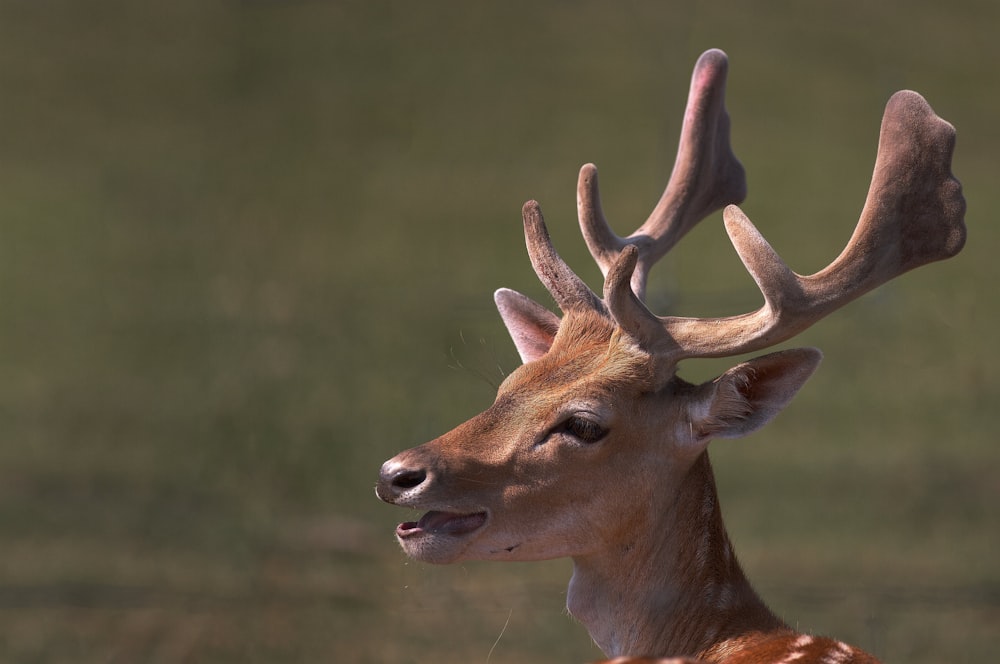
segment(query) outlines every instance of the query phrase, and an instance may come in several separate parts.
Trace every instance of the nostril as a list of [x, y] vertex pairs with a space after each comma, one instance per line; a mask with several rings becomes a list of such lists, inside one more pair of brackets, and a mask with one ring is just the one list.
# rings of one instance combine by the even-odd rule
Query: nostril
[[391, 484], [395, 489], [405, 490], [413, 488], [424, 482], [427, 476], [426, 470], [420, 469], [414, 470], [412, 469], [401, 469], [391, 476]]
[[428, 469], [412, 461], [408, 463], [403, 459], [390, 459], [381, 468], [376, 486], [376, 493], [379, 498], [388, 503], [395, 504], [402, 500], [415, 499], [417, 493], [426, 489], [432, 476]]

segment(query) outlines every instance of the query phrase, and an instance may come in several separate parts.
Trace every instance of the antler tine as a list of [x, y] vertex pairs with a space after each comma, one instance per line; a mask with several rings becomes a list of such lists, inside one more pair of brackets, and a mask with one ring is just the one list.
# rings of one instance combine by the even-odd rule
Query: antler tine
[[[800, 276], [788, 268], [739, 208], [731, 204], [724, 212], [727, 231], [739, 255], [764, 295], [765, 305], [758, 311], [734, 317], [701, 319], [668, 317], [658, 319], [674, 347], [669, 352], [674, 361], [688, 357], [724, 357], [763, 349], [790, 338], [836, 309], [902, 273], [925, 264], [955, 256], [965, 244], [966, 230], [964, 222], [965, 204], [960, 184], [950, 171], [955, 139], [954, 127], [936, 115], [926, 101], [914, 91], [900, 91], [889, 100], [885, 110], [872, 182], [858, 225], [844, 251], [826, 268], [810, 276]], [[628, 319], [642, 322], [637, 337], [644, 335], [649, 315], [634, 309], [642, 304], [619, 296], [613, 309], [631, 306], [631, 311], [614, 313], [617, 320]]]
[[704, 53], [695, 65], [675, 164], [669, 181], [659, 201], [647, 220], [631, 235], [623, 239], [611, 230], [601, 207], [596, 167], [591, 164], [584, 165], [580, 172], [577, 191], [579, 221], [590, 252], [606, 276], [623, 248], [630, 243], [639, 248], [638, 264], [631, 278], [632, 288], [640, 299], [644, 299], [646, 281], [650, 268], [671, 249], [683, 235], [707, 215], [729, 203], [741, 202], [747, 194], [744, 169], [731, 150], [729, 133], [730, 121], [724, 103], [728, 60], [724, 51], [713, 49]]
[[537, 275], [555, 300], [560, 309], [565, 313], [575, 309], [586, 308], [602, 311], [607, 311], [600, 299], [572, 270], [557, 253], [553, 246], [538, 203], [531, 199], [524, 204], [522, 211], [526, 244], [530, 260]]

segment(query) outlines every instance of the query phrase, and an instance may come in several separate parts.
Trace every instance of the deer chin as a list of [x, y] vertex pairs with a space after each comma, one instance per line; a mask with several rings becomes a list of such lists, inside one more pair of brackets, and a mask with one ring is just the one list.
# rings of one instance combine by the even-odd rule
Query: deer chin
[[431, 563], [445, 563], [454, 562], [470, 545], [475, 535], [484, 528], [488, 520], [487, 511], [471, 512], [455, 512], [439, 510], [427, 511], [418, 521], [403, 522], [398, 525], [395, 532], [400, 545], [409, 556], [415, 559]]

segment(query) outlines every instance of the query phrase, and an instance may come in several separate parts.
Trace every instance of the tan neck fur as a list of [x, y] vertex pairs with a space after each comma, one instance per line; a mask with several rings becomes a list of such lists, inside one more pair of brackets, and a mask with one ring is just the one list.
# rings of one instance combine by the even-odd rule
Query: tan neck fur
[[701, 453], [682, 482], [667, 495], [658, 495], [653, 504], [642, 507], [650, 511], [647, 528], [631, 530], [634, 540], [624, 541], [615, 549], [576, 559], [567, 601], [570, 612], [585, 625], [598, 646], [610, 656], [628, 653], [634, 655], [710, 655], [713, 647], [744, 635], [788, 630], [787, 626], [770, 612], [751, 587], [739, 565], [722, 522], [713, 475], [707, 453]]

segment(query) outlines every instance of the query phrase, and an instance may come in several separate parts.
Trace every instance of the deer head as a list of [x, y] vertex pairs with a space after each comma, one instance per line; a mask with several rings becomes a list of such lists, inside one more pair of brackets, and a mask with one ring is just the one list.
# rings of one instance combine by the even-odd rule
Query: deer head
[[[731, 151], [724, 97], [726, 54], [714, 49], [702, 55], [695, 67], [675, 165], [664, 193], [647, 220], [627, 238], [615, 235], [602, 213], [595, 166], [582, 167], [577, 188], [579, 220], [585, 240], [605, 278], [602, 295], [595, 294], [560, 258], [550, 241], [538, 204], [530, 200], [522, 209], [530, 263], [564, 315], [559, 317], [520, 293], [501, 288], [494, 300], [524, 364], [504, 380], [491, 407], [439, 438], [400, 454], [383, 464], [376, 492], [386, 502], [427, 512], [416, 521], [399, 524], [395, 534], [406, 553], [419, 560], [443, 564], [465, 559], [532, 560], [571, 556], [577, 564], [569, 604], [606, 652], [621, 653], [643, 645], [642, 655], [704, 652], [712, 640], [704, 635], [685, 637], [648, 623], [648, 615], [687, 609], [702, 611], [712, 592], [688, 586], [714, 584], [716, 594], [727, 594], [733, 628], [712, 630], [730, 635], [782, 626], [760, 604], [742, 579], [721, 524], [706, 449], [710, 439], [741, 437], [761, 427], [783, 409], [816, 368], [822, 356], [815, 348], [784, 350], [738, 364], [714, 380], [696, 386], [677, 376], [678, 363], [689, 358], [734, 356], [771, 347], [794, 336], [836, 309], [903, 272], [956, 254], [965, 243], [964, 200], [950, 165], [955, 131], [915, 92], [895, 93], [886, 106], [872, 183], [858, 226], [842, 254], [817, 274], [802, 276], [789, 269], [737, 206], [746, 194], [744, 170]], [[643, 304], [649, 270], [700, 220], [723, 206], [726, 231], [764, 298], [760, 310], [724, 318], [687, 318], [655, 315]], [[630, 617], [612, 626], [614, 612]], [[657, 629], [671, 638], [649, 636]]]

